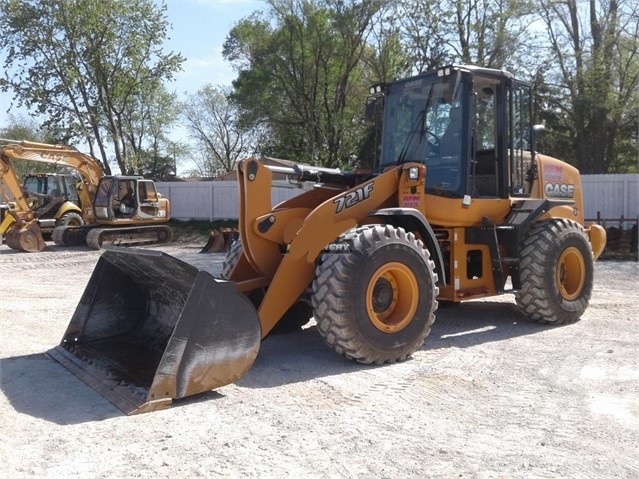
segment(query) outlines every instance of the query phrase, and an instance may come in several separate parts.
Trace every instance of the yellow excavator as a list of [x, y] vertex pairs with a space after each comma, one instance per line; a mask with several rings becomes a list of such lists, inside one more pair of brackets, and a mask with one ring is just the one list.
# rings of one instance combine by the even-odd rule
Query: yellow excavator
[[[128, 414], [168, 407], [173, 400], [233, 383], [250, 368], [262, 341], [281, 322], [305, 323], [313, 316], [325, 343], [346, 358], [365, 364], [384, 364], [405, 360], [421, 347], [430, 331], [439, 301], [458, 302], [513, 292], [520, 308], [531, 321], [564, 325], [578, 320], [587, 308], [593, 287], [593, 263], [606, 245], [605, 230], [597, 225], [585, 225], [580, 174], [574, 167], [534, 150], [539, 127], [532, 124], [532, 86], [505, 71], [469, 66], [450, 66], [372, 88], [370, 116], [379, 120], [380, 141], [375, 154], [376, 167], [364, 172], [301, 166], [271, 168], [254, 157], [238, 163], [240, 241], [229, 251], [222, 280], [159, 251], [136, 249], [108, 249], [102, 254], [62, 340], [49, 354]], [[293, 180], [314, 183], [314, 188], [271, 207], [272, 173], [288, 174]]]
[[44, 163], [72, 168], [79, 173], [81, 179], [77, 187], [82, 222], [63, 222], [55, 227], [52, 232], [53, 241], [59, 245], [66, 246], [86, 244], [97, 249], [107, 244], [124, 245], [160, 243], [171, 242], [173, 234], [168, 224], [170, 217], [170, 203], [157, 192], [154, 182], [138, 176], [123, 176], [105, 175], [99, 161], [69, 146], [4, 139], [0, 139], [0, 185], [14, 198], [10, 201], [17, 206], [7, 212], [11, 217], [6, 235], [7, 245], [14, 249], [27, 252], [40, 252], [47, 246], [44, 241], [37, 212], [29, 208], [27, 196], [12, 165], [12, 161], [17, 159]]

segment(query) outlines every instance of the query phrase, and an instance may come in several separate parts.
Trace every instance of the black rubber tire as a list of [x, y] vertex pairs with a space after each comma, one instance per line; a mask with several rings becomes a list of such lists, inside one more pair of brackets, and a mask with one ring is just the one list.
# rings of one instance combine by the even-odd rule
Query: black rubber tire
[[84, 225], [84, 222], [80, 214], [73, 212], [67, 212], [62, 215], [56, 222], [56, 227], [77, 226]]
[[[366, 364], [383, 364], [405, 360], [423, 344], [435, 319], [434, 313], [438, 305], [436, 298], [438, 294], [437, 277], [429, 252], [413, 234], [389, 225], [369, 225], [353, 229], [341, 236], [321, 255], [312, 287], [312, 301], [318, 330], [326, 343], [337, 352], [347, 358]], [[384, 324], [385, 319], [378, 317], [388, 314], [391, 320], [397, 311], [398, 324]], [[381, 272], [386, 268], [390, 268], [388, 276]]]
[[[313, 315], [313, 309], [307, 302], [300, 300], [292, 305], [272, 329], [269, 334], [280, 334], [298, 331], [312, 319]], [[224, 259], [220, 276], [221, 279], [228, 280], [235, 265], [242, 255], [243, 251], [241, 240], [237, 239], [231, 245]], [[249, 297], [257, 309], [258, 309], [264, 295], [264, 290], [250, 292]]]
[[515, 295], [516, 302], [531, 321], [550, 324], [566, 324], [578, 321], [588, 306], [592, 291], [594, 270], [592, 253], [588, 239], [581, 225], [573, 221], [565, 219], [543, 220], [534, 225], [523, 240], [520, 251], [520, 266], [521, 288]]

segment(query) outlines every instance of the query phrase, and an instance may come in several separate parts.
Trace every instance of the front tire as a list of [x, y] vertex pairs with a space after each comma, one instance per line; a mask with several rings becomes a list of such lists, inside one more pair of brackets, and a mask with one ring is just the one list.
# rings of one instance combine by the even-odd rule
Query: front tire
[[565, 219], [553, 219], [540, 222], [533, 226], [523, 241], [520, 256], [520, 267], [521, 289], [515, 296], [517, 303], [531, 321], [553, 324], [566, 324], [578, 321], [588, 306], [592, 291], [594, 270], [592, 253], [588, 239], [581, 225], [573, 221]]
[[436, 273], [428, 251], [413, 234], [389, 225], [370, 225], [357, 228], [342, 235], [321, 257], [316, 270], [316, 277], [312, 286], [312, 300], [318, 330], [326, 343], [341, 355], [364, 364], [383, 364], [405, 360], [422, 345], [430, 331], [437, 305], [436, 297], [438, 293]]

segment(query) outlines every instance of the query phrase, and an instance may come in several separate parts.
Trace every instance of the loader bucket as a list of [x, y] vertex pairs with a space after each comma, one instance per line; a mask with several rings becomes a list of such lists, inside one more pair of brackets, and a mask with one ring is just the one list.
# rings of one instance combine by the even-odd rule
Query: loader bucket
[[173, 400], [209, 390], [234, 382], [250, 368], [258, 352], [261, 336], [260, 325], [256, 310], [248, 299], [236, 290], [235, 283], [215, 280], [210, 274], [162, 252], [138, 249], [106, 249], [101, 256], [59, 346], [47, 353], [128, 415], [169, 407]]

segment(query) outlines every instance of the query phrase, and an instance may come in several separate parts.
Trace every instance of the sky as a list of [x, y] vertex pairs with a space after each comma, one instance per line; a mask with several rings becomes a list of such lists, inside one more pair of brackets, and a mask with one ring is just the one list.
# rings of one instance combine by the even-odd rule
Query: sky
[[179, 52], [187, 59], [182, 67], [184, 71], [177, 74], [176, 81], [168, 85], [169, 89], [174, 89], [180, 94], [185, 92], [193, 93], [206, 84], [221, 85], [230, 85], [235, 75], [229, 64], [225, 62], [222, 56], [222, 47], [228, 33], [236, 22], [257, 10], [264, 10], [265, 4], [260, 0], [166, 0], [168, 21], [174, 26], [169, 33], [170, 39], [165, 43], [167, 51]]
[[[172, 28], [168, 33], [169, 38], [165, 43], [165, 51], [180, 52], [185, 59], [182, 71], [176, 74], [174, 81], [166, 85], [168, 90], [177, 92], [182, 98], [185, 92], [190, 94], [195, 92], [208, 83], [215, 85], [230, 85], [236, 75], [230, 65], [223, 60], [222, 47], [228, 33], [236, 22], [256, 11], [266, 9], [263, 0], [165, 0], [167, 7], [166, 13], [168, 21], [172, 24]], [[12, 93], [0, 93], [0, 128], [8, 125], [7, 110], [11, 107]], [[187, 141], [184, 129], [177, 129], [174, 134], [174, 140]], [[10, 113], [20, 116], [27, 116], [26, 111], [13, 108]], [[178, 170], [188, 169], [188, 165], [182, 165]]]

